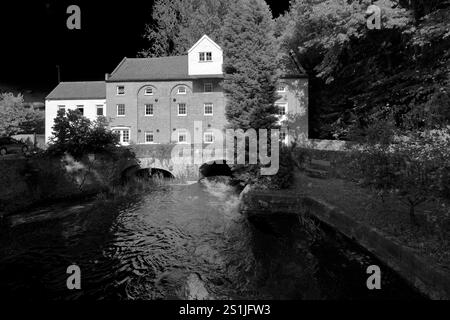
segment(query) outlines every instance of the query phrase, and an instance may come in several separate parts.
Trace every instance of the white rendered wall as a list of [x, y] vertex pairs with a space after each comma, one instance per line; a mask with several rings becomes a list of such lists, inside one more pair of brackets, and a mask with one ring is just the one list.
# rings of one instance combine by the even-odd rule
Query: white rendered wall
[[58, 109], [60, 105], [64, 105], [66, 110], [75, 110], [79, 104], [84, 106], [84, 116], [91, 120], [97, 120], [97, 106], [103, 105], [103, 113], [106, 117], [106, 99], [90, 99], [88, 100], [45, 100], [45, 142], [48, 143], [49, 136], [52, 136], [52, 128], [54, 124], [54, 119], [56, 118]]
[[[213, 42], [210, 38], [204, 36], [189, 50], [188, 55], [188, 71], [189, 75], [215, 75], [223, 73], [222, 69], [223, 59], [223, 53], [219, 46]], [[199, 61], [199, 52], [212, 52], [212, 61]]]

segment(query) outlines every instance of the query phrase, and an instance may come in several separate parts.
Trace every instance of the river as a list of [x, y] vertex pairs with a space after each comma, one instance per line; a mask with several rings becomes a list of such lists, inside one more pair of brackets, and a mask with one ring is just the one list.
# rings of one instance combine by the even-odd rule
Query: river
[[[317, 235], [300, 224], [297, 216], [272, 217], [269, 221], [249, 221], [238, 212], [239, 194], [222, 179], [205, 179], [197, 183], [189, 185], [166, 184], [130, 201], [118, 204], [105, 202], [101, 205], [91, 203], [57, 205], [15, 217], [13, 226], [2, 227], [0, 237], [0, 296], [4, 299], [39, 300], [106, 299], [111, 300], [134, 299], [333, 299], [422, 298], [416, 292], [367, 252], [322, 226]], [[368, 290], [366, 284], [366, 267], [373, 264], [381, 265], [382, 271], [382, 290]], [[81, 290], [68, 290], [66, 284], [68, 265], [79, 265], [81, 272]], [[52, 216], [52, 219], [29, 219], [34, 216]]]

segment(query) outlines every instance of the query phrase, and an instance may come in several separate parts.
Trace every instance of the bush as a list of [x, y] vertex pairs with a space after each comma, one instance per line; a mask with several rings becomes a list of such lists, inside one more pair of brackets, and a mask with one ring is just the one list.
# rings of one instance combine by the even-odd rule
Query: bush
[[368, 144], [361, 149], [354, 151], [352, 164], [354, 175], [363, 185], [371, 187], [378, 191], [381, 196], [387, 193], [396, 195], [402, 202], [408, 205], [411, 221], [416, 224], [415, 208], [418, 204], [435, 199], [449, 199], [450, 169], [450, 127], [440, 130], [434, 130], [423, 132], [411, 132], [402, 135], [396, 134], [388, 144]]
[[118, 136], [108, 129], [106, 120], [102, 117], [95, 121], [91, 121], [82, 115], [77, 111], [73, 110], [64, 111], [60, 110], [55, 120], [55, 124], [53, 127], [54, 132], [49, 146], [47, 150], [48, 154], [54, 156], [61, 156], [68, 153], [76, 159], [80, 159], [85, 155], [91, 153], [113, 153], [118, 146]]

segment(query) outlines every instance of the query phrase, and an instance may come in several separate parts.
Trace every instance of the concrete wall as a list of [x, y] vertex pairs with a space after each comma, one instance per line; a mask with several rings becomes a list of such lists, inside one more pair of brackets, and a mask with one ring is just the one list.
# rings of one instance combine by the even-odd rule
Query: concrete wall
[[84, 115], [91, 120], [97, 119], [97, 105], [102, 105], [104, 109], [104, 115], [105, 113], [106, 103], [106, 99], [98, 99], [78, 100], [72, 99], [74, 100], [45, 100], [45, 142], [47, 143], [49, 138], [52, 134], [52, 128], [54, 124], [54, 119], [56, 118], [59, 107], [57, 106], [65, 106], [65, 110], [75, 110], [79, 104], [84, 106]]

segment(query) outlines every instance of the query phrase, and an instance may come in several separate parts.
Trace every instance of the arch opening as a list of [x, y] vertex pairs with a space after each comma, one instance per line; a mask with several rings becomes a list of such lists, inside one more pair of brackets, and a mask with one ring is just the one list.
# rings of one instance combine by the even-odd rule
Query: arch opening
[[232, 176], [232, 172], [230, 167], [227, 164], [225, 160], [215, 160], [202, 164], [199, 169], [200, 175], [203, 177], [224, 176]]

